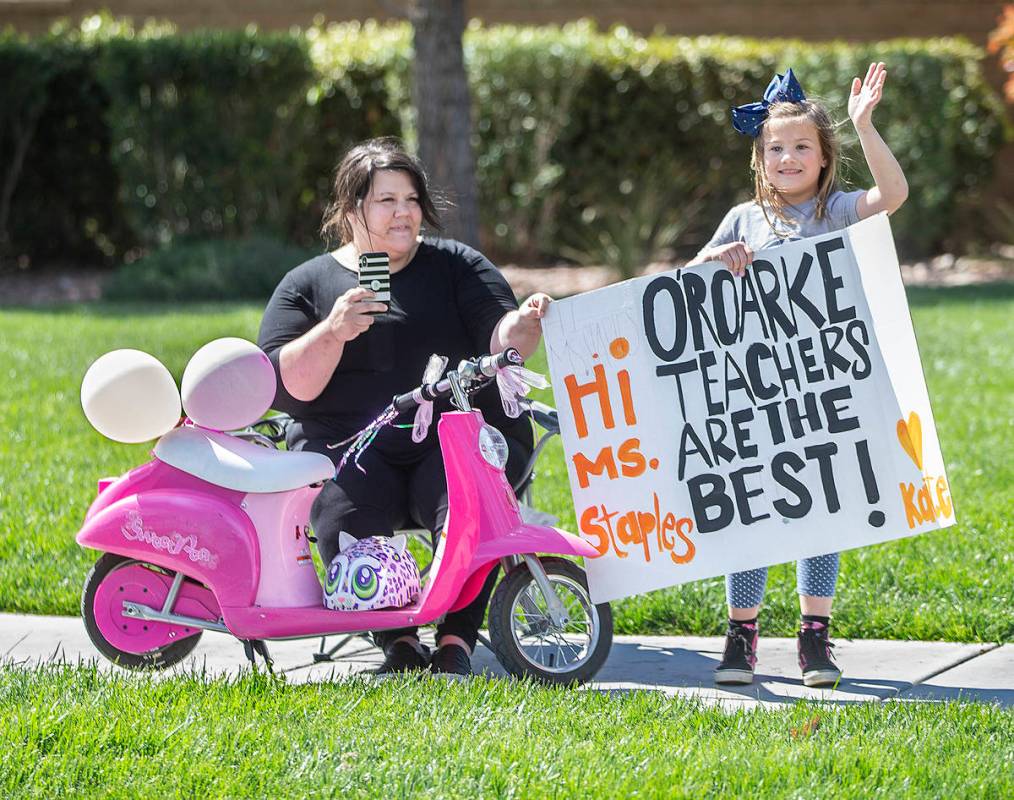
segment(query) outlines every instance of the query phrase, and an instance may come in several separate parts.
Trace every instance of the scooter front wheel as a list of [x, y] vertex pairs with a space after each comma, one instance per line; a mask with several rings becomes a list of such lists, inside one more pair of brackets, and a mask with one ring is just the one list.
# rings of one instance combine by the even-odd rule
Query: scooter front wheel
[[568, 619], [564, 626], [553, 624], [546, 599], [527, 565], [523, 563], [512, 569], [496, 588], [489, 607], [489, 624], [491, 643], [501, 665], [515, 677], [530, 676], [545, 684], [575, 684], [590, 680], [605, 662], [612, 644], [613, 624], [609, 603], [593, 604], [589, 596], [584, 570], [574, 562], [558, 557], [540, 558], [553, 591], [565, 609]]
[[174, 576], [161, 568], [119, 555], [106, 553], [97, 560], [85, 579], [81, 603], [81, 611], [87, 634], [98, 650], [107, 658], [120, 667], [134, 670], [167, 668], [183, 660], [197, 646], [202, 633], [201, 629], [127, 617], [122, 614], [124, 600], [135, 601], [151, 607], [161, 607]]

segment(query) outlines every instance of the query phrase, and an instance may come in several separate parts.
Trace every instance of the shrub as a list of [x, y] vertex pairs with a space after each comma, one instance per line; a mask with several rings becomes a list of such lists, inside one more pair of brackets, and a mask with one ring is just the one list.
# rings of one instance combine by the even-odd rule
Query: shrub
[[111, 139], [111, 156], [121, 178], [121, 201], [131, 227], [148, 246], [167, 243], [177, 236], [245, 236], [257, 231], [286, 232], [300, 191], [299, 179], [304, 170], [307, 121], [306, 93], [314, 78], [303, 40], [294, 35], [240, 31], [210, 31], [169, 35], [162, 32], [108, 40], [102, 48], [97, 67], [98, 78], [110, 100], [107, 116]]
[[226, 239], [181, 241], [155, 251], [134, 263], [121, 266], [107, 281], [102, 295], [109, 300], [163, 301], [256, 300], [266, 302], [284, 274], [317, 253], [265, 236], [255, 236], [237, 240]]
[[9, 32], [0, 36], [0, 172], [3, 176], [0, 200], [0, 267], [13, 267], [13, 255], [28, 254], [38, 260], [60, 261], [111, 262], [135, 241], [114, 200], [118, 192], [119, 177], [109, 157], [109, 131], [104, 122], [108, 101], [94, 74], [95, 47], [85, 41], [56, 35], [30, 42]]
[[[848, 82], [873, 60], [885, 60], [891, 69], [886, 99], [875, 115], [879, 127], [907, 172], [911, 199], [892, 221], [900, 248], [908, 257], [927, 253], [961, 232], [962, 208], [967, 216], [1003, 137], [1003, 108], [980, 72], [981, 50], [959, 40], [900, 40], [864, 45], [714, 38], [639, 37], [620, 27], [603, 34], [586, 22], [558, 28], [470, 27], [464, 41], [474, 100], [475, 144], [485, 247], [498, 257], [532, 258], [568, 256], [580, 262], [603, 261], [629, 269], [667, 247], [691, 253], [708, 237], [724, 210], [750, 194], [749, 141], [732, 131], [728, 108], [759, 97], [773, 72], [793, 65], [809, 95], [824, 96], [838, 119], [844, 119]], [[14, 163], [18, 136], [34, 136], [17, 182], [8, 252], [119, 255], [138, 245], [153, 249], [177, 238], [245, 237], [259, 231], [307, 245], [314, 241], [334, 165], [349, 144], [372, 136], [401, 133], [411, 148], [415, 138], [411, 102], [411, 27], [352, 23], [279, 34], [253, 31], [174, 33], [163, 25], [139, 29], [97, 16], [37, 40], [0, 37], [0, 164]], [[869, 185], [869, 176], [849, 124], [841, 128], [850, 162], [843, 175], [857, 186]], [[41, 96], [54, 123], [31, 131], [22, 120]]]
[[[718, 38], [635, 37], [621, 27], [603, 35], [583, 24], [556, 29], [471, 29], [483, 186], [487, 213], [498, 202], [497, 215], [487, 218], [494, 238], [508, 249], [521, 236], [534, 234], [536, 250], [553, 253], [576, 237], [599, 240], [613, 227], [632, 224], [644, 230], [678, 230], [681, 244], [691, 251], [706, 240], [727, 207], [750, 196], [749, 141], [731, 129], [729, 107], [759, 98], [773, 73], [793, 65], [808, 94], [826, 98], [833, 115], [847, 121], [845, 102], [851, 77], [864, 74], [871, 60], [885, 60], [891, 67], [887, 98], [875, 114], [878, 126], [905, 168], [911, 190], [909, 203], [892, 221], [899, 246], [911, 256], [936, 248], [955, 229], [957, 208], [991, 172], [991, 161], [1002, 139], [1002, 108], [980, 72], [981, 50], [959, 40], [898, 40], [868, 45], [822, 44]], [[871, 180], [850, 124], [841, 130], [851, 164], [844, 176], [858, 186], [867, 186]]]
[[299, 195], [290, 231], [294, 239], [307, 244], [317, 240], [322, 214], [330, 193], [333, 172], [342, 154], [358, 141], [381, 136], [399, 136], [411, 126], [410, 107], [408, 27], [355, 22], [337, 26], [309, 28], [305, 34], [316, 79], [307, 94], [307, 101], [312, 109]]
[[[864, 74], [869, 61], [884, 60], [891, 66], [887, 99], [877, 111], [878, 126], [898, 156], [910, 181], [910, 201], [892, 220], [899, 247], [912, 257], [939, 247], [958, 228], [960, 204], [974, 200], [977, 186], [991, 175], [991, 161], [1003, 138], [1003, 109], [981, 73], [982, 50], [960, 40], [900, 40], [864, 45], [714, 38], [638, 37], [621, 27], [604, 34], [583, 21], [558, 28], [482, 27], [473, 23], [465, 37], [466, 61], [473, 91], [477, 169], [485, 245], [501, 255], [526, 258], [566, 255], [579, 260], [605, 260], [622, 266], [676, 242], [688, 253], [705, 241], [727, 207], [750, 196], [749, 142], [729, 125], [729, 107], [758, 98], [774, 72], [795, 65], [808, 93], [826, 98], [836, 117], [847, 122], [845, 103], [851, 76]], [[409, 102], [410, 28], [404, 24], [385, 26], [351, 24], [330, 26], [313, 34], [318, 72], [327, 75], [335, 97], [370, 97], [374, 103], [368, 117], [387, 130], [398, 119], [407, 142], [414, 139]], [[843, 175], [855, 186], [869, 185], [870, 177], [851, 127], [845, 124], [842, 131], [848, 163]]]

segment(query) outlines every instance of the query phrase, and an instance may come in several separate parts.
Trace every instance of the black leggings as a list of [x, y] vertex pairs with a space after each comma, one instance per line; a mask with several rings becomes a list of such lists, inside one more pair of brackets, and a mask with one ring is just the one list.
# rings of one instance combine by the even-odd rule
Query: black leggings
[[[311, 521], [322, 561], [326, 567], [339, 551], [339, 532], [344, 531], [358, 539], [376, 535], [392, 536], [395, 530], [416, 526], [426, 529], [435, 534], [442, 530], [449, 509], [442, 454], [439, 447], [420, 448], [418, 459], [407, 464], [391, 464], [375, 449], [367, 449], [359, 460], [365, 474], [350, 461], [335, 480], [326, 482], [311, 510]], [[468, 606], [447, 614], [437, 626], [437, 641], [444, 635], [457, 635], [474, 649], [499, 569], [494, 567], [476, 598]], [[531, 446], [506, 436], [509, 451], [506, 473], [512, 486], [518, 479], [532, 452]], [[382, 648], [401, 636], [417, 634], [417, 627], [374, 632], [375, 641]], [[337, 463], [343, 451], [327, 449], [328, 440], [307, 440], [300, 449], [325, 454]]]

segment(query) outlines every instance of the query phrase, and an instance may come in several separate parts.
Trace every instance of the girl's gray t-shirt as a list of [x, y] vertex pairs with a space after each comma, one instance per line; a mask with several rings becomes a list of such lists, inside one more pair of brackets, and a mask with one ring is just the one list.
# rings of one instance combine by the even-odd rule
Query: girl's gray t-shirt
[[744, 242], [755, 251], [777, 246], [783, 243], [836, 231], [858, 222], [857, 203], [859, 197], [865, 194], [865, 189], [849, 192], [835, 191], [828, 198], [826, 213], [822, 220], [815, 217], [815, 197], [798, 206], [787, 206], [786, 211], [793, 223], [791, 227], [769, 212], [771, 219], [775, 226], [773, 231], [758, 202], [752, 200], [735, 206], [727, 213], [711, 238], [701, 251], [714, 247], [735, 242]]

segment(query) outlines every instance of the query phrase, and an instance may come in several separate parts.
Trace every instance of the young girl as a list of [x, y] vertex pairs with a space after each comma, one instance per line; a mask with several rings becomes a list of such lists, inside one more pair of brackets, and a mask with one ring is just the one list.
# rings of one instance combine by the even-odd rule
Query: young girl
[[[842, 192], [835, 181], [839, 150], [831, 117], [823, 106], [806, 98], [791, 69], [771, 80], [763, 101], [732, 109], [735, 130], [754, 138], [751, 166], [755, 177], [755, 199], [730, 209], [709, 242], [687, 266], [721, 260], [735, 275], [743, 275], [756, 250], [837, 230], [884, 210], [891, 214], [903, 204], [909, 191], [902, 169], [872, 123], [872, 112], [880, 101], [887, 73], [884, 63], [870, 64], [865, 80], [853, 79], [847, 109], [876, 185], [865, 191]], [[829, 638], [830, 613], [838, 574], [838, 553], [800, 560], [797, 565], [797, 580], [802, 618], [797, 644], [804, 685], [813, 686], [834, 685], [842, 674], [832, 659]], [[722, 661], [716, 669], [715, 682], [721, 684], [750, 684], [753, 679], [758, 633], [757, 617], [766, 586], [766, 567], [726, 576], [729, 621]]]

